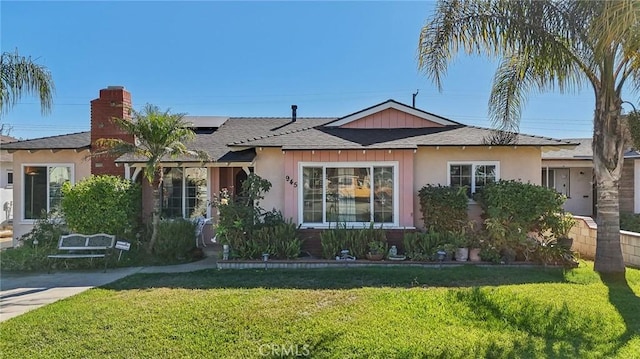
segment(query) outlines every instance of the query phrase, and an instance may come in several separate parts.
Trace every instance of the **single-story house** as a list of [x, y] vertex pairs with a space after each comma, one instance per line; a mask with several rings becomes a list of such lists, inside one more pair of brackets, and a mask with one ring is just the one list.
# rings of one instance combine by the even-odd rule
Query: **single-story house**
[[[563, 141], [579, 144], [572, 148], [567, 147], [556, 151], [547, 151], [542, 154], [542, 184], [555, 189], [568, 197], [564, 207], [570, 213], [583, 216], [594, 216], [596, 201], [594, 181], [592, 138], [570, 138]], [[632, 149], [624, 153], [624, 161], [621, 179], [619, 185], [620, 212], [627, 213], [640, 213], [640, 152]]]
[[[261, 205], [265, 209], [278, 209], [303, 228], [325, 228], [338, 221], [357, 226], [374, 222], [391, 229], [423, 227], [417, 192], [426, 184], [467, 186], [470, 194], [480, 190], [486, 183], [500, 179], [511, 179], [541, 185], [542, 153], [574, 147], [569, 141], [519, 134], [515, 145], [490, 145], [486, 140], [492, 133], [490, 129], [466, 125], [392, 100], [389, 100], [338, 118], [297, 118], [295, 105], [289, 118], [185, 117], [192, 125], [197, 137], [188, 147], [208, 152], [211, 161], [204, 163], [189, 157], [172, 159], [166, 162], [162, 212], [165, 217], [213, 216], [216, 212], [208, 204], [223, 188], [235, 193], [248, 174], [253, 172], [273, 183]], [[97, 138], [128, 138], [110, 122], [111, 117], [127, 117], [132, 95], [119, 85], [100, 90], [100, 96], [91, 102], [91, 131], [16, 142], [5, 147], [14, 154], [15, 233], [18, 237], [29, 231], [42, 210], [51, 210], [60, 200], [60, 186], [65, 181], [75, 182], [91, 174], [114, 174], [140, 181], [143, 162], [126, 156], [116, 159], [88, 157]], [[143, 193], [146, 210], [151, 206], [149, 190]], [[479, 214], [479, 207], [470, 201], [470, 214]]]

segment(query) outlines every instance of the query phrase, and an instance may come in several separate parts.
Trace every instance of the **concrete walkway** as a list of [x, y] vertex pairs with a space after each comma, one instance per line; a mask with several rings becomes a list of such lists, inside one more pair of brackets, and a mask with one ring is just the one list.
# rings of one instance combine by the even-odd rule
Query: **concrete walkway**
[[11, 273], [0, 273], [0, 322], [4, 321], [32, 310], [79, 293], [91, 288], [104, 285], [136, 273], [170, 273], [189, 272], [212, 268], [216, 268], [216, 256], [211, 256], [199, 261], [186, 264], [168, 266], [136, 267], [109, 269], [104, 274], [102, 270], [80, 271], [57, 271], [50, 274], [44, 273], [27, 274]]

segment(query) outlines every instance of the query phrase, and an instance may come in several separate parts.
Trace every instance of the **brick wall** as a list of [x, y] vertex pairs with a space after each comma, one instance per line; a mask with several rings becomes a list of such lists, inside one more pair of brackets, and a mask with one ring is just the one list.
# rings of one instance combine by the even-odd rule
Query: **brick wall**
[[[101, 138], [116, 138], [124, 140], [128, 142], [133, 142], [133, 137], [124, 132], [112, 122], [112, 117], [130, 119], [131, 98], [131, 94], [121, 86], [110, 86], [105, 89], [100, 90], [99, 98], [91, 101], [91, 144], [92, 150], [98, 149], [94, 142]], [[113, 156], [104, 155], [92, 158], [91, 171], [92, 175], [100, 175], [107, 174], [119, 176], [124, 176], [124, 167], [115, 165]]]
[[[304, 252], [309, 252], [313, 257], [322, 258], [322, 247], [320, 237], [320, 233], [322, 233], [323, 229], [300, 229], [297, 234], [301, 240], [304, 240], [301, 249]], [[398, 249], [398, 253], [402, 254], [404, 253], [403, 236], [405, 232], [412, 232], [416, 230], [391, 229], [386, 231], [386, 235], [389, 247], [392, 245], [396, 245]]]
[[[596, 249], [597, 225], [590, 217], [573, 216], [577, 221], [576, 225], [570, 230], [570, 235], [573, 240], [572, 249], [580, 253], [581, 258], [593, 259], [595, 257]], [[625, 265], [640, 268], [640, 233], [624, 231], [620, 231], [620, 237], [622, 253]]]

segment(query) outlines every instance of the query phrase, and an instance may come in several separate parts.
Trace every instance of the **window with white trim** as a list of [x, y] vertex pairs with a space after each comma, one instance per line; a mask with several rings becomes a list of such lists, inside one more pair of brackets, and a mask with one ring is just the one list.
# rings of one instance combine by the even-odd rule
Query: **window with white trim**
[[398, 219], [397, 186], [397, 163], [383, 163], [333, 163], [301, 164], [301, 185], [299, 189], [301, 223], [327, 225], [334, 223], [366, 224], [370, 222], [395, 225]]
[[23, 219], [30, 220], [41, 218], [43, 212], [49, 212], [59, 207], [62, 199], [62, 187], [65, 182], [73, 182], [73, 165], [23, 165]]
[[187, 167], [164, 167], [163, 182], [161, 189], [161, 213], [164, 218], [184, 218], [207, 217], [208, 193], [207, 187], [208, 169], [199, 167], [195, 168]]
[[482, 161], [480, 162], [449, 162], [448, 167], [448, 185], [452, 187], [457, 188], [465, 186], [468, 198], [472, 198], [473, 194], [479, 193], [487, 184], [496, 182], [500, 179], [499, 168], [499, 162], [495, 161]]
[[549, 169], [543, 168], [542, 171], [542, 186], [545, 187], [555, 189], [555, 169]]

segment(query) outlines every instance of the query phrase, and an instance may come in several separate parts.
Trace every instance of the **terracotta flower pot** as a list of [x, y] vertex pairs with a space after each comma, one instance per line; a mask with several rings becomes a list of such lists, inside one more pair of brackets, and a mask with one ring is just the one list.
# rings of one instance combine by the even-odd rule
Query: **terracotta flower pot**
[[475, 262], [481, 261], [480, 255], [480, 248], [471, 248], [469, 251], [469, 260]]
[[384, 254], [380, 253], [377, 254], [367, 253], [366, 256], [367, 259], [373, 261], [379, 261], [383, 259], [384, 258]]

